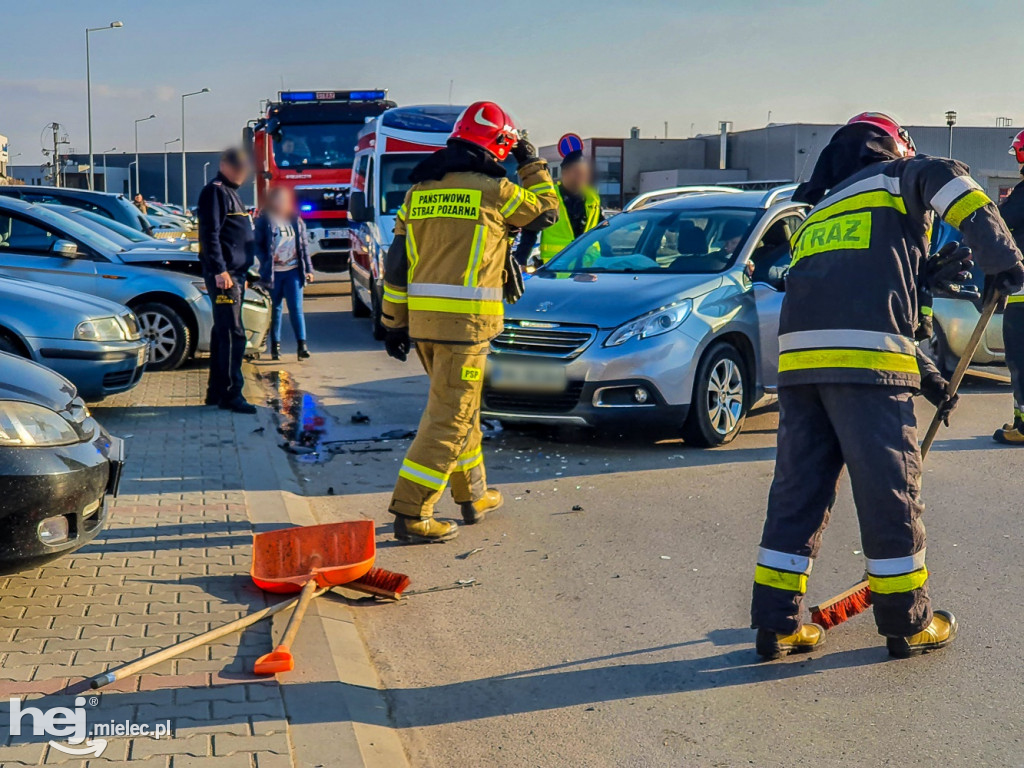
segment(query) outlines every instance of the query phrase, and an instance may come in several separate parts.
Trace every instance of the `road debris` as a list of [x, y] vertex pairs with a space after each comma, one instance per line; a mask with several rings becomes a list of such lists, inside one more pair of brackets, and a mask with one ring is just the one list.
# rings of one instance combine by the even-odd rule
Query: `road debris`
[[351, 416], [351, 422], [355, 424], [364, 424], [370, 422], [370, 417], [360, 411], [358, 411]]
[[483, 551], [483, 548], [477, 547], [467, 552], [457, 555], [456, 554], [456, 559], [465, 560]]

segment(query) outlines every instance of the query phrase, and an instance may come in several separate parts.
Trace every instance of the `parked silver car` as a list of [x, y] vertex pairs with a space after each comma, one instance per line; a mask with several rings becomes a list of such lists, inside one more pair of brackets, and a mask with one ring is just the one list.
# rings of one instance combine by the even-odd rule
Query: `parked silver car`
[[84, 399], [95, 401], [132, 388], [140, 381], [147, 359], [147, 342], [141, 338], [137, 321], [133, 313], [125, 307], [107, 300], [73, 291], [53, 289], [37, 283], [0, 277], [0, 351], [30, 359], [53, 370], [71, 381]]
[[[121, 249], [111, 241], [45, 206], [0, 196], [0, 276], [19, 278], [102, 297], [130, 307], [137, 316], [142, 334], [150, 343], [150, 369], [175, 369], [194, 353], [208, 351], [212, 318], [212, 303], [206, 293], [197, 255], [188, 251], [169, 250]], [[248, 291], [242, 308], [250, 348], [257, 351], [263, 347], [269, 327], [270, 301], [264, 292]]]
[[505, 330], [493, 343], [485, 382], [484, 415], [511, 422], [570, 423], [593, 426], [611, 423], [671, 427], [691, 443], [708, 447], [728, 443], [740, 432], [747, 411], [777, 384], [778, 325], [785, 271], [790, 261], [789, 238], [806, 215], [806, 206], [790, 202], [791, 187], [765, 192], [730, 190], [675, 190], [672, 198], [646, 205], [641, 202], [576, 240], [526, 281], [525, 297], [507, 310]]

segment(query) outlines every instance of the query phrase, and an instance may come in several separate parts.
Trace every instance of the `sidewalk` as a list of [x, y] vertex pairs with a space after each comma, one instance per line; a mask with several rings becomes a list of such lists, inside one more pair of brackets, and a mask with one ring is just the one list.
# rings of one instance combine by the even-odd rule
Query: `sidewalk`
[[[113, 506], [108, 529], [91, 546], [42, 568], [0, 579], [0, 768], [17, 765], [136, 766], [143, 768], [267, 768], [406, 765], [406, 757], [389, 723], [379, 683], [345, 601], [328, 595], [312, 604], [295, 647], [297, 669], [276, 679], [252, 676], [252, 661], [272, 647], [270, 623], [264, 622], [93, 693], [83, 679], [268, 605], [264, 595], [248, 578], [252, 532], [269, 528], [314, 522], [305, 500], [300, 497], [285, 454], [275, 447], [276, 430], [267, 408], [249, 418], [201, 405], [207, 369], [201, 365], [174, 372], [147, 374], [136, 390], [105, 402], [94, 412], [111, 433], [126, 437], [128, 459], [119, 497]], [[110, 737], [101, 757], [65, 754], [31, 732], [31, 717], [24, 717], [27, 734], [9, 735], [9, 697], [28, 699], [21, 707], [75, 707], [75, 695], [82, 696], [88, 723], [170, 724], [170, 737]], [[254, 388], [249, 399], [262, 404], [264, 393]], [[273, 632], [279, 638], [287, 613]]]

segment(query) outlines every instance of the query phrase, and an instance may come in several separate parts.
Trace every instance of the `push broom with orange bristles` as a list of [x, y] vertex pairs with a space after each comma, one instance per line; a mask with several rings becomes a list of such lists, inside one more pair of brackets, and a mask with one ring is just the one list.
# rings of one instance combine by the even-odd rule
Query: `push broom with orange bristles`
[[[811, 608], [811, 621], [822, 626], [827, 630], [865, 611], [872, 604], [869, 582], [865, 579], [842, 593], [826, 601]], [[989, 324], [996, 311], [1006, 299], [994, 290], [992, 295], [984, 304], [981, 315], [970, 339], [947, 386], [947, 394], [951, 397], [955, 396], [979, 346]], [[921, 444], [922, 461], [927, 455], [942, 423], [939, 410], [937, 411]]]

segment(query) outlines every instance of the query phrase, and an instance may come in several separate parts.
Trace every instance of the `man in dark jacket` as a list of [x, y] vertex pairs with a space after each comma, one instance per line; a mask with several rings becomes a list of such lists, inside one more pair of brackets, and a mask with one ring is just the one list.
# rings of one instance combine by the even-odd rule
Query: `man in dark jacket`
[[932, 610], [928, 594], [924, 528], [920, 520], [921, 461], [912, 396], [919, 390], [947, 416], [955, 403], [945, 395], [945, 383], [914, 343], [920, 277], [934, 214], [962, 231], [982, 270], [993, 276], [1000, 293], [1012, 293], [1024, 286], [1020, 254], [995, 207], [960, 162], [917, 155], [909, 135], [893, 119], [879, 113], [863, 113], [839, 130], [821, 154], [810, 181], [796, 190], [793, 198], [815, 206], [791, 240], [793, 257], [780, 318], [779, 406], [780, 420], [776, 466], [755, 573], [752, 601], [752, 626], [757, 628], [756, 651], [764, 658], [811, 650], [825, 641], [822, 627], [801, 622], [802, 599], [844, 464], [849, 473], [858, 514], [876, 624], [892, 655], [901, 657], [945, 647], [955, 638], [957, 626], [952, 613]]
[[[1024, 447], [1024, 294], [1017, 294], [1009, 297], [1003, 316], [1003, 337], [1006, 363], [1010, 374], [1014, 397], [1013, 419], [995, 432], [993, 437], [997, 442]], [[1000, 213], [1013, 235], [1019, 247], [1024, 247], [1024, 181], [1018, 183], [1000, 206]], [[1024, 175], [1024, 130], [1014, 138], [1010, 151], [1022, 166], [1022, 175]]]
[[252, 220], [238, 194], [238, 188], [247, 180], [250, 170], [249, 161], [242, 151], [231, 148], [222, 154], [218, 174], [200, 193], [198, 205], [199, 254], [208, 294], [213, 304], [213, 325], [210, 348], [210, 372], [205, 404], [240, 413], [254, 414], [256, 410], [242, 395], [243, 384], [242, 365], [246, 343], [246, 336], [242, 318], [242, 306], [246, 276], [254, 261]]

